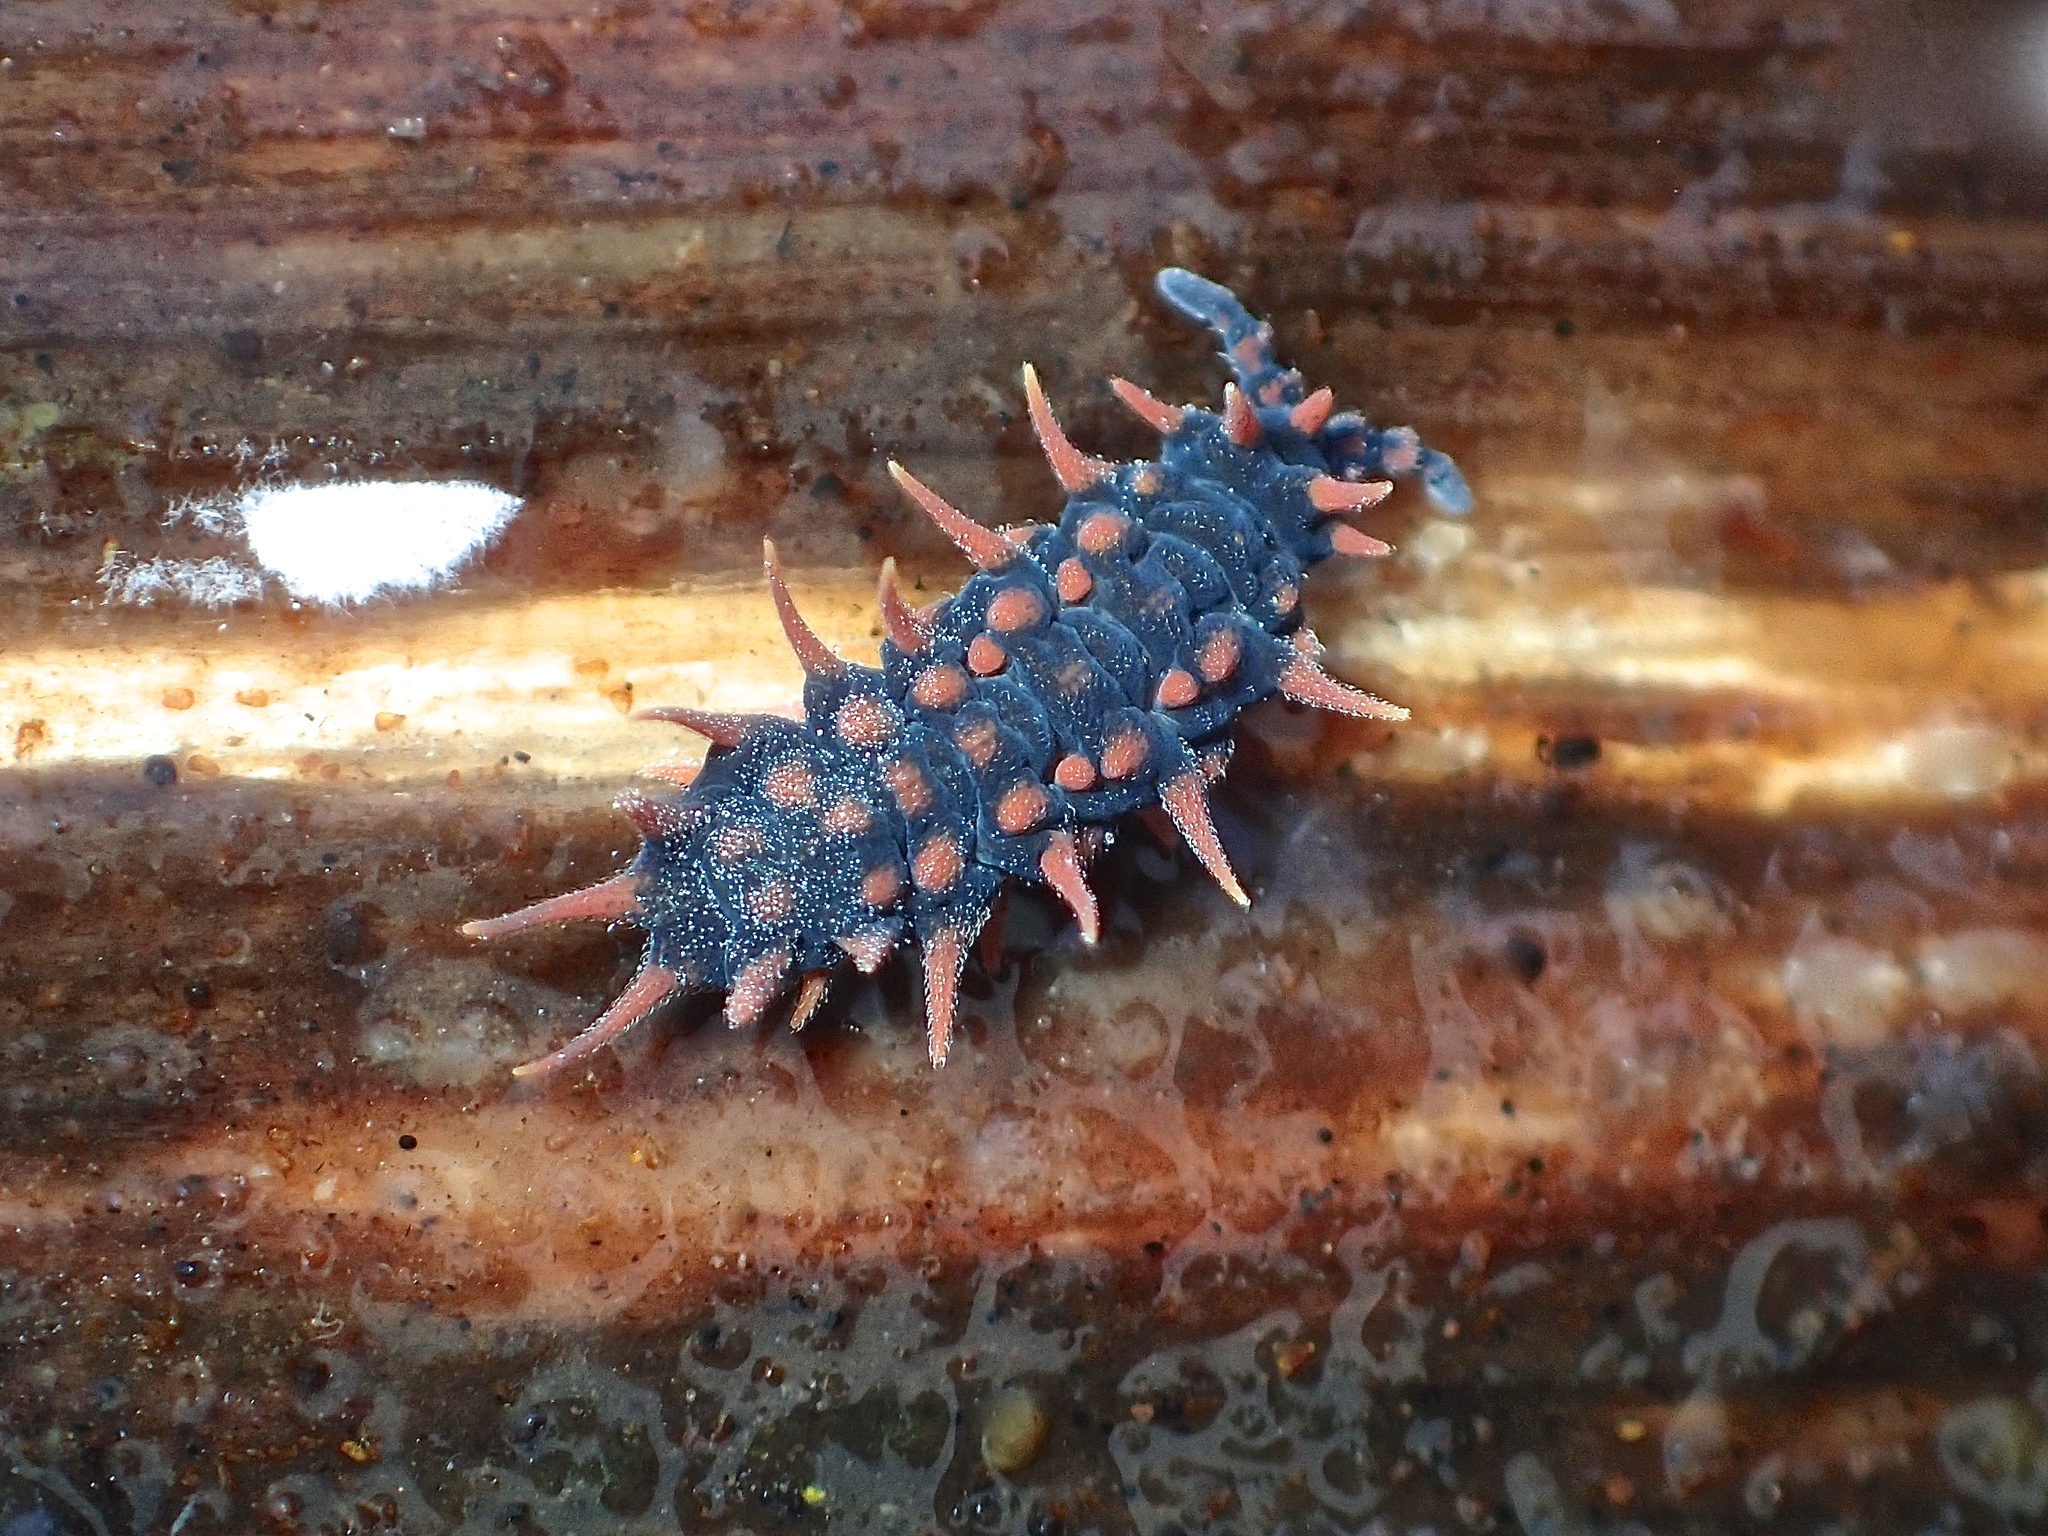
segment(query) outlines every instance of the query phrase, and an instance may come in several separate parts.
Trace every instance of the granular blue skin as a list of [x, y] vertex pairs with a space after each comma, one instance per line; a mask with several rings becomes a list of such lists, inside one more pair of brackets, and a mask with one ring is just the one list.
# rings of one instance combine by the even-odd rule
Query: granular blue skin
[[[733, 747], [714, 747], [688, 790], [630, 806], [648, 838], [631, 868], [650, 965], [667, 968], [687, 988], [728, 989], [755, 962], [787, 957], [771, 989], [905, 942], [972, 941], [1006, 878], [1047, 884], [1041, 865], [1056, 834], [1078, 835], [1160, 802], [1162, 786], [1191, 772], [1220, 775], [1237, 713], [1274, 693], [1298, 650], [1304, 576], [1330, 553], [1335, 518], [1311, 505], [1307, 484], [1318, 475], [1349, 482], [1412, 474], [1444, 513], [1462, 515], [1472, 500], [1455, 466], [1404, 429], [1375, 430], [1354, 414], [1333, 415], [1310, 434], [1289, 419], [1304, 394], [1299, 376], [1273, 361], [1269, 332], [1224, 288], [1176, 268], [1156, 280], [1167, 303], [1215, 332], [1264, 438], [1249, 449], [1232, 441], [1223, 415], [1189, 406], [1154, 460], [1125, 465], [1069, 497], [1057, 523], [1019, 536], [1019, 557], [977, 574], [926, 618], [931, 642], [914, 655], [885, 640], [880, 665], [809, 676], [804, 721], [760, 720]], [[1159, 701], [1160, 681], [1175, 670], [1198, 679], [1203, 648], [1225, 630], [1236, 636], [1236, 664], [1180, 708]], [[1127, 774], [1065, 789], [1053, 777], [1063, 758], [1097, 764], [1134, 733], [1143, 739], [1142, 762]], [[1004, 832], [997, 809], [1018, 788], [1045, 807], [1028, 831]], [[935, 668], [958, 668], [963, 688], [932, 706], [919, 702], [912, 687]], [[1082, 601], [1062, 601], [1057, 572], [1075, 560], [1089, 577]], [[1083, 539], [1083, 529], [1105, 512], [1126, 520], [1120, 536]], [[971, 646], [999, 642], [1001, 668], [970, 668]], [[844, 730], [847, 705], [887, 730]], [[989, 609], [1001, 598], [1010, 622], [993, 634]]]

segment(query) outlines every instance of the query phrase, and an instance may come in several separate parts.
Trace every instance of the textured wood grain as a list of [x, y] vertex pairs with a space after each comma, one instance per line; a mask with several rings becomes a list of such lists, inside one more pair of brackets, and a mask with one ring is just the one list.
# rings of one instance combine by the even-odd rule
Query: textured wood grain
[[[2048, 158], [2028, 21], [1997, 6], [1011, 4], [43, 4], [0, 20], [0, 1527], [45, 1530], [1303, 1530], [1926, 1527], [2038, 1518], [2048, 992], [2048, 608]], [[1169, 260], [1235, 283], [1312, 378], [1457, 454], [1481, 503], [1465, 524], [1390, 501], [1391, 562], [1318, 576], [1308, 602], [1338, 670], [1415, 711], [1400, 729], [1341, 727], [1277, 706], [1250, 719], [1218, 820], [1256, 902], [1245, 916], [1137, 830], [1102, 861], [1105, 942], [1085, 951], [1049, 903], [1022, 898], [969, 977], [961, 1047], [943, 1074], [922, 1067], [913, 973], [843, 982], [805, 1032], [728, 1033], [700, 1000], [637, 1030], [575, 1083], [514, 1087], [506, 1071], [591, 1018], [633, 968], [630, 935], [567, 931], [481, 949], [457, 925], [612, 873], [634, 842], [608, 803], [639, 763], [695, 754], [638, 706], [786, 707], [797, 684], [754, 573], [771, 533], [820, 632], [865, 658], [885, 555], [935, 595], [961, 566], [881, 473], [893, 455], [990, 524], [1042, 516], [1054, 494], [1024, 421], [1016, 366], [1033, 360], [1077, 442], [1107, 454], [1146, 450], [1103, 378], [1211, 397], [1214, 360], [1148, 296]], [[236, 535], [232, 507], [252, 485], [478, 478], [524, 499], [510, 530], [443, 590], [334, 611], [293, 600]], [[983, 1463], [981, 1428], [1003, 1388], [1028, 1390], [1052, 1425], [1036, 1460], [1000, 1476]], [[211, 609], [169, 589], [218, 560], [263, 591]]]

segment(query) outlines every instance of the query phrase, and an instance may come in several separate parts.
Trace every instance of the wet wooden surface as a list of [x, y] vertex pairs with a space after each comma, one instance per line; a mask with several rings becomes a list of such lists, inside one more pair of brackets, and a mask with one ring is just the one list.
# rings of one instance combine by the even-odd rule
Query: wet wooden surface
[[[2048, 125], [2040, 25], [2005, 7], [1479, 4], [1141, 8], [1073, 3], [153, 6], [47, 1], [0, 20], [0, 1414], [0, 1531], [1206, 1531], [2011, 1529], [2048, 1509], [2043, 1051], [2048, 1045]], [[1458, 456], [1480, 505], [1455, 523], [1403, 492], [1380, 515], [1394, 560], [1319, 576], [1308, 601], [1340, 672], [1413, 708], [1402, 728], [1343, 729], [1278, 706], [1248, 719], [1218, 820], [1256, 904], [1242, 915], [1139, 832], [1106, 858], [1098, 951], [1027, 896], [968, 982], [963, 1048], [929, 1071], [908, 969], [840, 989], [806, 1033], [729, 1034], [706, 1002], [677, 1007], [571, 1082], [515, 1087], [507, 1071], [593, 1016], [634, 967], [630, 935], [567, 931], [482, 951], [457, 925], [609, 874], [635, 842], [608, 804], [639, 764], [695, 751], [629, 718], [638, 705], [787, 706], [797, 683], [754, 573], [772, 533], [807, 612], [848, 655], [872, 654], [874, 572], [888, 554], [934, 594], [961, 568], [880, 472], [893, 454], [992, 524], [1051, 507], [1015, 378], [1033, 360], [1076, 438], [1103, 453], [1146, 450], [1103, 376], [1213, 398], [1211, 350], [1149, 297], [1168, 261], [1236, 284], [1311, 378]], [[294, 599], [223, 514], [254, 488], [359, 480], [480, 480], [524, 501], [507, 532], [439, 589], [337, 610]]]

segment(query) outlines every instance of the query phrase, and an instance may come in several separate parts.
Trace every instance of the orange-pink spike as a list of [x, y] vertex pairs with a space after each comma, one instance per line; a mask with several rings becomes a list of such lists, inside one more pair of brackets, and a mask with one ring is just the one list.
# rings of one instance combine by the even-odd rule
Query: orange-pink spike
[[1308, 482], [1308, 499], [1316, 510], [1326, 513], [1348, 513], [1377, 504], [1391, 492], [1392, 484], [1388, 481], [1345, 482], [1326, 475], [1318, 475]]
[[1099, 939], [1099, 911], [1095, 895], [1087, 883], [1080, 853], [1073, 834], [1063, 830], [1052, 834], [1039, 862], [1040, 870], [1046, 881], [1074, 915], [1084, 942], [1092, 945]]
[[725, 1017], [730, 1028], [740, 1028], [757, 1021], [769, 1005], [782, 994], [792, 957], [785, 952], [761, 956], [743, 966], [735, 976], [724, 1007]]
[[1382, 557], [1392, 553], [1392, 546], [1378, 539], [1365, 534], [1348, 524], [1338, 522], [1329, 529], [1333, 551], [1340, 555], [1357, 558]]
[[682, 981], [673, 970], [651, 963], [641, 969], [616, 1000], [593, 1023], [555, 1052], [512, 1068], [512, 1075], [521, 1078], [543, 1076], [590, 1057], [681, 991]]
[[1021, 370], [1032, 425], [1051, 468], [1062, 488], [1071, 493], [1083, 491], [1102, 482], [1114, 473], [1114, 464], [1083, 453], [1072, 444], [1055, 418], [1041, 388], [1034, 368], [1027, 362]]
[[666, 706], [637, 712], [635, 719], [676, 724], [703, 736], [715, 746], [730, 748], [738, 746], [747, 732], [762, 723], [782, 717], [766, 715], [711, 712], [684, 707]]
[[895, 945], [895, 940], [885, 928], [870, 928], [835, 938], [834, 943], [852, 959], [857, 969], [863, 974], [871, 974], [880, 968]]
[[1304, 655], [1290, 662], [1281, 673], [1277, 689], [1283, 697], [1292, 701], [1364, 719], [1398, 721], [1409, 719], [1409, 711], [1347, 686], [1330, 677]]
[[637, 910], [639, 884], [629, 871], [594, 886], [556, 896], [498, 918], [471, 921], [462, 925], [462, 935], [475, 939], [493, 940], [538, 928], [580, 921], [614, 921], [633, 916]]
[[693, 784], [701, 772], [701, 763], [661, 763], [644, 765], [639, 771], [640, 775], [674, 787], [685, 788]]
[[1263, 428], [1253, 407], [1235, 384], [1226, 383], [1224, 390], [1225, 405], [1224, 420], [1226, 433], [1232, 443], [1241, 448], [1257, 447], [1263, 439]]
[[813, 677], [835, 677], [845, 672], [847, 665], [811, 629], [798, 613], [784, 580], [778, 556], [772, 540], [763, 539], [764, 565], [771, 593], [784, 633], [806, 674]]
[[878, 603], [885, 631], [892, 643], [907, 654], [919, 654], [929, 646], [931, 639], [930, 632], [906, 603], [902, 594], [895, 560], [892, 555], [883, 561], [878, 582]]
[[1232, 870], [1208, 810], [1205, 779], [1199, 770], [1180, 774], [1161, 788], [1161, 800], [1190, 849], [1227, 895], [1240, 906], [1249, 907], [1250, 901]]
[[963, 934], [945, 928], [933, 936], [924, 948], [924, 960], [928, 1046], [931, 1063], [935, 1068], [943, 1066], [949, 1052], [955, 1025], [961, 976], [964, 968], [966, 944]]
[[1290, 426], [1304, 435], [1313, 436], [1319, 432], [1328, 419], [1334, 406], [1334, 393], [1328, 386], [1318, 389], [1293, 407], [1289, 414]]
[[1110, 381], [1112, 390], [1127, 407], [1144, 422], [1163, 434], [1173, 433], [1181, 427], [1185, 414], [1182, 409], [1163, 402], [1141, 387], [1120, 377], [1113, 377]]
[[612, 809], [632, 823], [639, 834], [651, 842], [670, 835], [677, 829], [673, 819], [662, 813], [662, 803], [639, 793], [636, 788], [630, 788], [612, 801]]
[[796, 1002], [793, 1006], [790, 1022], [791, 1031], [801, 1031], [823, 1001], [830, 986], [830, 973], [826, 971], [812, 971], [803, 976]]
[[976, 523], [920, 482], [898, 463], [890, 460], [887, 467], [891, 476], [919, 507], [962, 551], [977, 568], [986, 571], [1000, 569], [1019, 557], [1020, 550], [997, 532]]

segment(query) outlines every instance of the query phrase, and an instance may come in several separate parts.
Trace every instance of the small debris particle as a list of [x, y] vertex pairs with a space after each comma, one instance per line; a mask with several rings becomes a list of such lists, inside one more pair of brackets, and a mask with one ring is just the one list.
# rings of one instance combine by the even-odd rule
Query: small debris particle
[[259, 689], [239, 690], [234, 696], [235, 702], [246, 707], [255, 708], [266, 708], [272, 700], [267, 690]]
[[303, 1506], [299, 1497], [289, 1489], [277, 1488], [267, 1494], [259, 1507], [272, 1522], [287, 1530], [295, 1529]]
[[1316, 1346], [1313, 1340], [1301, 1339], [1290, 1342], [1276, 1350], [1274, 1360], [1276, 1370], [1284, 1379], [1292, 1379], [1316, 1354]]
[[405, 714], [386, 711], [380, 711], [375, 715], [374, 724], [377, 732], [389, 732], [397, 729], [404, 724], [406, 718]]
[[1049, 1426], [1049, 1419], [1029, 1389], [1010, 1387], [995, 1396], [984, 1425], [981, 1446], [983, 1458], [991, 1470], [1005, 1476], [1012, 1475], [1028, 1466], [1042, 1448]]
[[1503, 956], [1510, 969], [1527, 985], [1532, 985], [1542, 976], [1547, 964], [1547, 953], [1542, 943], [1528, 934], [1518, 932], [1509, 935], [1503, 946]]
[[399, 1135], [398, 1145], [401, 1150], [408, 1151], [416, 1150], [418, 1143], [416, 1136], [410, 1133]]
[[1616, 1437], [1625, 1443], [1634, 1444], [1644, 1439], [1647, 1434], [1647, 1427], [1641, 1420], [1631, 1417], [1620, 1419], [1616, 1424], [1615, 1429]]
[[191, 688], [181, 686], [165, 689], [160, 697], [164, 709], [179, 711], [191, 709], [196, 703], [196, 694]]
[[218, 777], [222, 770], [218, 762], [207, 755], [195, 753], [188, 757], [185, 766], [188, 772], [201, 777]]
[[381, 1460], [381, 1447], [374, 1437], [366, 1435], [356, 1439], [350, 1439], [340, 1442], [339, 1448], [343, 1455], [358, 1465], [371, 1465]]
[[801, 1498], [806, 1507], [814, 1510], [822, 1508], [827, 1503], [827, 1494], [823, 1488], [815, 1484], [806, 1484], [801, 1491]]
[[178, 772], [175, 762], [167, 756], [153, 755], [145, 760], [142, 771], [145, 779], [151, 784], [159, 788], [173, 786], [178, 781]]
[[1602, 748], [1599, 738], [1589, 735], [1571, 735], [1559, 737], [1553, 742], [1539, 738], [1539, 756], [1560, 771], [1575, 771], [1588, 767], [1599, 760]]

